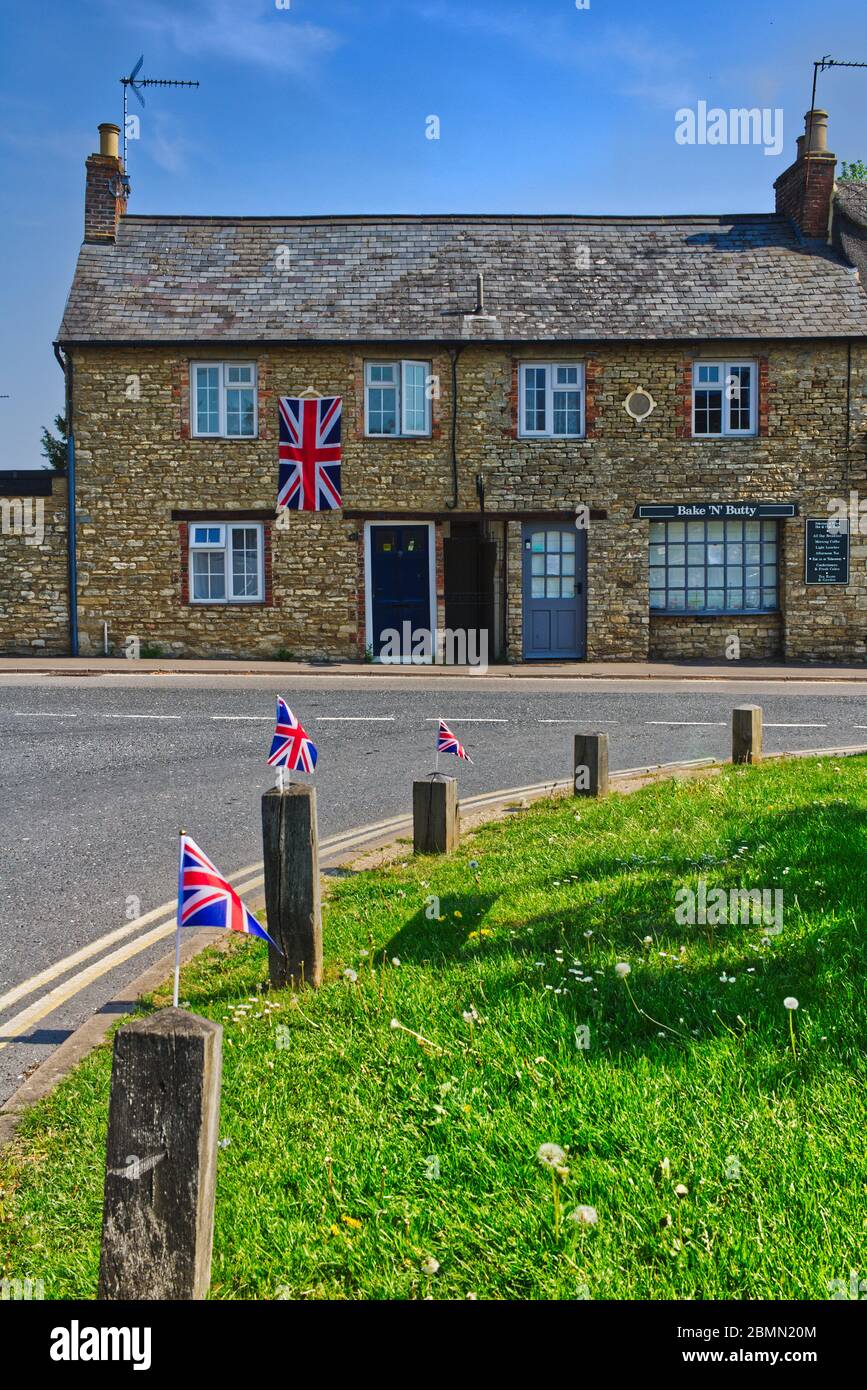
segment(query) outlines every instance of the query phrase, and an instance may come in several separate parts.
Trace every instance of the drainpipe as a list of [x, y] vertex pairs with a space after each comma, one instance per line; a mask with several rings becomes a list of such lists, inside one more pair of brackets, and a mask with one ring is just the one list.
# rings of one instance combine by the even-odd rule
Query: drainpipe
[[65, 358], [59, 345], [54, 343], [54, 354], [64, 374], [65, 382], [65, 407], [67, 427], [67, 461], [68, 521], [67, 526], [69, 634], [70, 654], [75, 658], [79, 653], [77, 598], [77, 542], [74, 435], [73, 430], [73, 363], [70, 357]]
[[457, 427], [458, 393], [457, 363], [462, 347], [449, 349], [452, 371], [451, 375], [452, 393], [451, 428], [451, 451], [452, 483], [453, 493], [452, 500], [446, 503], [447, 509], [452, 510], [457, 508], [459, 500], [458, 465], [457, 450]]

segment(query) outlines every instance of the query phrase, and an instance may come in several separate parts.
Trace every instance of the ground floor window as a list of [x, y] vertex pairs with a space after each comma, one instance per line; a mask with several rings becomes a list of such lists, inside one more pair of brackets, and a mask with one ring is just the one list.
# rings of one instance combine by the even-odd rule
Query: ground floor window
[[651, 610], [672, 613], [738, 613], [746, 611], [776, 611], [778, 607], [778, 521], [727, 519], [720, 520], [652, 521], [649, 530], [649, 585]]
[[237, 603], [262, 601], [264, 597], [263, 566], [263, 525], [246, 523], [192, 523], [189, 534], [189, 568], [190, 600], [194, 603]]

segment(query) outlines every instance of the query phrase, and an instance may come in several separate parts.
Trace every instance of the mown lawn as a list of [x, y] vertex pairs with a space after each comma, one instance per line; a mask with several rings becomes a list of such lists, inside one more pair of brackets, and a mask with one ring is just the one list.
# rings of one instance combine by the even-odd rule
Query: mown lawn
[[[192, 1009], [224, 1023], [224, 1072], [212, 1294], [214, 1298], [826, 1299], [830, 1281], [867, 1277], [865, 1261], [865, 901], [867, 897], [867, 758], [732, 767], [707, 780], [664, 783], [601, 803], [550, 801], [476, 833], [451, 860], [423, 859], [341, 880], [326, 905], [327, 984], [315, 995], [262, 994], [267, 962], [261, 945], [243, 940], [229, 954], [208, 953], [186, 971], [181, 993]], [[0, 1155], [0, 1273], [43, 1279], [47, 1298], [94, 1297], [97, 1279], [110, 1049], [103, 1046], [24, 1121], [14, 1147]], [[675, 921], [675, 892], [703, 878], [712, 886], [783, 889], [783, 931], [769, 936], [762, 925], [682, 926]], [[544, 1143], [566, 1149], [559, 1176], [536, 1157]], [[784, 997], [796, 996], [794, 1053]], [[596, 1208], [595, 1225], [571, 1219], [581, 1206]]]

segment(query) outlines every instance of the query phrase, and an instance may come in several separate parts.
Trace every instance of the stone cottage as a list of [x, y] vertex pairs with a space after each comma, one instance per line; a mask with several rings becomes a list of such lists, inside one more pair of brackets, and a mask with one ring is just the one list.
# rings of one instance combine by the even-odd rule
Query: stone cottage
[[[836, 188], [824, 111], [810, 111], [795, 161], [776, 181], [776, 212], [731, 216], [322, 216], [228, 217], [131, 215], [116, 126], [100, 126], [100, 152], [87, 159], [85, 234], [55, 350], [66, 374], [70, 445], [71, 643], [83, 653], [127, 650], [131, 638], [169, 655], [371, 659], [418, 650], [418, 633], [484, 634], [493, 661], [783, 658], [798, 661], [863, 661], [867, 652], [867, 477], [867, 287], [861, 282], [867, 215], [861, 189]], [[281, 397], [342, 400], [342, 505], [334, 510], [277, 512], [278, 406]]]

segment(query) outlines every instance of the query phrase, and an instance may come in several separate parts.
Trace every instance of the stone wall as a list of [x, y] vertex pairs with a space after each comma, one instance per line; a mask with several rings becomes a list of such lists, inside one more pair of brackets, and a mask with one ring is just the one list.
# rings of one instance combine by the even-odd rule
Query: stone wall
[[[108, 621], [114, 651], [132, 634], [177, 654], [267, 656], [281, 649], [298, 657], [356, 658], [363, 649], [363, 523], [368, 512], [447, 517], [453, 502], [450, 442], [451, 364], [444, 350], [428, 351], [439, 389], [431, 439], [364, 439], [360, 376], [364, 360], [426, 357], [416, 344], [359, 352], [358, 348], [271, 349], [258, 353], [260, 438], [241, 441], [190, 438], [188, 362], [227, 355], [209, 347], [181, 357], [176, 349], [74, 349], [82, 651], [101, 649], [103, 621]], [[477, 510], [476, 474], [484, 477], [486, 510], [491, 520], [509, 516], [507, 633], [510, 660], [521, 656], [520, 514], [534, 511], [570, 514], [582, 503], [595, 511], [588, 537], [588, 659], [640, 659], [700, 643], [701, 623], [686, 637], [650, 618], [646, 574], [647, 522], [632, 520], [637, 502], [720, 500], [796, 501], [803, 514], [826, 515], [828, 502], [856, 487], [866, 501], [867, 352], [836, 342], [737, 344], [632, 345], [514, 352], [502, 345], [468, 344], [458, 359], [458, 514]], [[352, 514], [293, 514], [286, 531], [270, 524], [271, 593], [261, 605], [190, 607], [183, 599], [181, 512], [192, 509], [238, 511], [274, 508], [277, 472], [276, 399], [310, 389], [344, 397], [343, 499]], [[808, 590], [803, 581], [803, 516], [787, 523], [781, 648], [793, 660], [861, 660], [867, 653], [867, 549], [853, 543], [850, 585]], [[763, 359], [762, 432], [758, 438], [700, 441], [683, 438], [683, 370], [695, 355]], [[517, 438], [514, 401], [516, 363], [551, 359], [585, 361], [592, 397], [591, 437], [580, 441], [530, 441]], [[621, 403], [639, 385], [653, 394], [657, 409], [642, 423], [630, 419]], [[750, 639], [756, 651], [763, 646], [758, 626]], [[253, 354], [234, 352], [232, 360], [252, 360]]]
[[0, 496], [0, 655], [66, 654], [69, 650], [67, 565], [67, 491], [65, 478], [55, 475], [51, 479], [52, 490], [49, 496]]
[[756, 616], [742, 615], [722, 619], [706, 616], [652, 615], [650, 621], [649, 658], [670, 661], [708, 660], [716, 664], [737, 660], [756, 661], [779, 660], [783, 654], [782, 617], [776, 613]]

